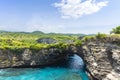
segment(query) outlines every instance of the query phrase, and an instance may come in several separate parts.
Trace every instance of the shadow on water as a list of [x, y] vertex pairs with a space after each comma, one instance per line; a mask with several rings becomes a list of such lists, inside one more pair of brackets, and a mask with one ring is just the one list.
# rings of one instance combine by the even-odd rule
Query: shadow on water
[[69, 55], [64, 59], [51, 66], [52, 67], [60, 67], [74, 69], [78, 69], [83, 70], [84, 68], [84, 64], [82, 58], [75, 54], [73, 55]]
[[18, 68], [2, 69], [0, 71], [0, 80], [89, 80], [87, 76], [84, 68], [84, 64], [83, 61], [78, 55], [74, 54], [75, 55], [70, 55], [68, 56], [64, 59], [58, 62], [58, 63], [48, 67], [40, 68], [22, 68], [16, 69]]

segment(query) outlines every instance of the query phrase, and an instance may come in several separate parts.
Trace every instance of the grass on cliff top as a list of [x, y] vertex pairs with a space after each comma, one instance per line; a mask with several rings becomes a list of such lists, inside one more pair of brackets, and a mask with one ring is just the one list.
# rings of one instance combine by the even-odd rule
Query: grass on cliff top
[[[38, 32], [29, 33], [17, 32], [0, 32], [0, 49], [9, 49], [13, 51], [19, 50], [21, 49], [28, 48], [33, 50], [37, 50], [36, 51], [41, 49], [44, 48], [56, 47], [57, 48], [65, 48], [71, 44], [79, 46], [82, 44], [81, 40], [77, 40], [78, 38], [79, 37], [75, 35], [71, 35], [57, 34], [51, 34], [53, 33], [49, 34], [46, 34]], [[57, 43], [50, 44], [38, 43], [36, 40], [40, 38], [49, 38], [47, 37], [52, 38], [58, 41]], [[72, 43], [68, 43], [66, 42], [70, 40], [71, 40], [75, 41]]]
[[[82, 41], [79, 39], [77, 39], [81, 36], [82, 36], [84, 35], [76, 34], [78, 35], [72, 34], [58, 34], [52, 33], [46, 34], [42, 32], [38, 31], [32, 32], [33, 33], [21, 32], [7, 32], [3, 31], [1, 32], [0, 33], [0, 49], [8, 49], [13, 50], [27, 48], [35, 50], [38, 50], [44, 48], [56, 47], [59, 48], [65, 48], [71, 44], [78, 46], [82, 45], [82, 42], [95, 39], [97, 38], [98, 39], [105, 38], [109, 36], [109, 37], [114, 38], [120, 38], [120, 34], [114, 34], [108, 35], [99, 33], [93, 36], [87, 36], [83, 37]], [[49, 38], [47, 37], [57, 40], [57, 43], [49, 44], [39, 43], [38, 44], [36, 40], [42, 38]], [[75, 41], [73, 42], [68, 42], [70, 41]]]
[[110, 38], [113, 39], [120, 39], [120, 34], [105, 34], [99, 33], [94, 36], [87, 36], [83, 37], [82, 41], [84, 42], [93, 40], [98, 39]]

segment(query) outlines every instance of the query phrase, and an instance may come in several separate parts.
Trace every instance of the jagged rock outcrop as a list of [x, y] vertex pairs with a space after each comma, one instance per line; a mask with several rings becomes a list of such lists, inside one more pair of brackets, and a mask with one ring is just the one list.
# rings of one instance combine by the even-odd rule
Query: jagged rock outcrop
[[83, 50], [84, 60], [88, 71], [92, 76], [93, 77], [92, 80], [120, 80], [120, 47], [115, 44], [112, 44], [108, 42], [104, 43], [101, 43], [99, 40], [96, 44], [96, 42], [89, 42], [83, 46]]

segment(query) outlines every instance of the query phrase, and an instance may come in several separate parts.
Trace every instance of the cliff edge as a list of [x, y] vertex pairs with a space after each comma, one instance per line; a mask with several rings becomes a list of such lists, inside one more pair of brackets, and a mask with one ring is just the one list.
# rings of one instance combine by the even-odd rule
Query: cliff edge
[[98, 41], [98, 39], [91, 41], [90, 41], [83, 45], [83, 51], [84, 59], [86, 66], [87, 69], [89, 73], [92, 77], [91, 79], [96, 80], [120, 80], [120, 46], [118, 44], [120, 43], [120, 39], [112, 39], [108, 38], [110, 39], [106, 38], [108, 39], [104, 39], [104, 42], [103, 39], [99, 39]]

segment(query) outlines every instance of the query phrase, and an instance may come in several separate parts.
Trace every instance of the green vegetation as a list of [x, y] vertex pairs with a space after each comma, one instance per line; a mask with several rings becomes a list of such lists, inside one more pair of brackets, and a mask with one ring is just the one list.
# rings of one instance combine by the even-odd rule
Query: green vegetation
[[[71, 44], [77, 45], [81, 45], [83, 43], [79, 40], [77, 40], [79, 36], [81, 36], [82, 35], [83, 37], [83, 34], [79, 35], [81, 34], [77, 35], [79, 34], [74, 35], [76, 34], [58, 34], [52, 33], [46, 34], [40, 31], [30, 32], [32, 33], [28, 32], [12, 32], [4, 31], [0, 31], [0, 49], [8, 49], [17, 53], [18, 52], [22, 51], [24, 49], [28, 48], [32, 50], [37, 51], [43, 48], [57, 47], [58, 48], [67, 48], [67, 46], [69, 46]], [[56, 43], [48, 44], [42, 43], [38, 43], [37, 40], [41, 38], [51, 38], [56, 40], [57, 41]]]
[[85, 42], [86, 41], [92, 40], [96, 38], [95, 36], [86, 36], [81, 40]]
[[[20, 52], [27, 48], [33, 50], [33, 51], [37, 51], [43, 48], [52, 48], [50, 47], [55, 48], [53, 47], [58, 48], [64, 48], [64, 49], [68, 47], [70, 45], [81, 46], [82, 44], [82, 42], [90, 41], [94, 41], [96, 39], [102, 39], [108, 37], [115, 39], [120, 38], [120, 26], [119, 26], [115, 28], [110, 32], [115, 33], [115, 34], [108, 35], [99, 33], [95, 35], [94, 34], [88, 35], [87, 36], [83, 34], [69, 34], [53, 33], [44, 33], [40, 31], [28, 32], [14, 32], [4, 31], [0, 31], [0, 49], [5, 49], [13, 51], [16, 53]], [[42, 43], [41, 41], [39, 43], [38, 40], [41, 40], [41, 39], [45, 41], [54, 42], [49, 44], [45, 42]], [[47, 39], [51, 39], [52, 40], [47, 40]], [[54, 40], [56, 41], [51, 41]]]
[[81, 46], [82, 45], [82, 41], [80, 40], [76, 40], [74, 43], [75, 46]]
[[105, 34], [99, 33], [95, 35], [94, 36], [90, 35], [83, 37], [82, 41], [86, 42], [87, 41], [92, 41], [96, 39], [102, 39], [107, 37], [109, 35]]
[[108, 36], [105, 34], [98, 33], [96, 36], [96, 38], [100, 39], [105, 38]]
[[120, 26], [117, 27], [112, 29], [113, 30], [109, 33], [120, 34]]

